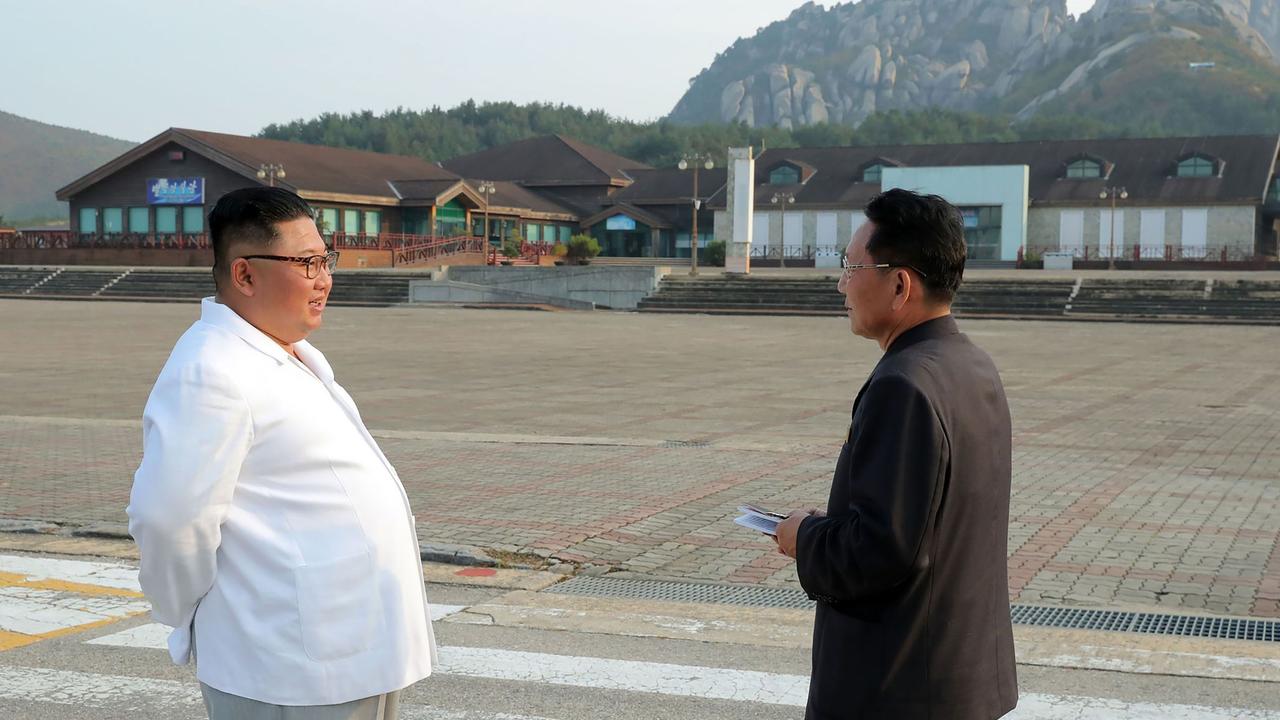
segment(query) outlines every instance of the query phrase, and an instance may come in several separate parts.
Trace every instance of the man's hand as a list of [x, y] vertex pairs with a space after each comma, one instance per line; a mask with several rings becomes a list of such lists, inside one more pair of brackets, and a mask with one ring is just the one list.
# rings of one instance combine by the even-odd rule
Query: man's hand
[[803, 511], [796, 511], [789, 514], [787, 518], [778, 525], [775, 538], [780, 553], [796, 560], [796, 544], [799, 527], [805, 518], [813, 516], [820, 517], [825, 516], [825, 512], [816, 508]]

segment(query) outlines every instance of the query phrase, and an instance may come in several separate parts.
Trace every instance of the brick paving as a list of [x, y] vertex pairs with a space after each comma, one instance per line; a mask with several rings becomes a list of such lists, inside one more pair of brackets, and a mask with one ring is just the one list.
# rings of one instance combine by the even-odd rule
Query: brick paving
[[[763, 542], [729, 522], [743, 499], [781, 508], [822, 505], [853, 395], [879, 354], [873, 344], [850, 337], [841, 318], [734, 318], [462, 310], [332, 308], [316, 338], [407, 484], [425, 541], [468, 544], [602, 564], [648, 576], [795, 586], [794, 568]], [[1280, 369], [1274, 361], [1280, 328], [1037, 322], [963, 321], [962, 328], [993, 354], [1005, 377], [1014, 416], [1015, 477], [1010, 536], [1010, 593], [1018, 601], [1051, 604], [1174, 609], [1280, 618]], [[0, 300], [0, 490], [0, 518], [42, 519], [70, 525], [120, 521], [141, 445], [138, 415], [168, 349], [197, 312], [195, 305]]]

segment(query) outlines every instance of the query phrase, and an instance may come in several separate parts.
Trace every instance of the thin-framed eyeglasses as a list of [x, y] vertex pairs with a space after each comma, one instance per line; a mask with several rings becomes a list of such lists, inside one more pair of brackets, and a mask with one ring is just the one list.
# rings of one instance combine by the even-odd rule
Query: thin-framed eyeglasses
[[853, 271], [864, 269], [885, 269], [897, 267], [911, 269], [923, 278], [928, 278], [927, 274], [924, 273], [912, 265], [896, 263], [858, 264], [850, 264], [847, 257], [841, 257], [841, 266], [846, 277], [850, 276]]
[[330, 251], [323, 254], [304, 256], [289, 256], [260, 254], [240, 256], [244, 259], [263, 259], [284, 262], [289, 262], [304, 265], [307, 279], [313, 279], [317, 277], [322, 266], [331, 275], [335, 271], [340, 252], [336, 251]]

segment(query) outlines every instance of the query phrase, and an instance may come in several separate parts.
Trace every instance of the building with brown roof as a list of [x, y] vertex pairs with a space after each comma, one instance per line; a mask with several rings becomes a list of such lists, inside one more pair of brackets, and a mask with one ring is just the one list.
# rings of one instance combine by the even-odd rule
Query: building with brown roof
[[[1280, 139], [1275, 135], [1247, 136], [1114, 139], [935, 145], [770, 149], [755, 159], [752, 255], [758, 259], [788, 258], [833, 263], [862, 220], [862, 208], [877, 192], [895, 186], [941, 194], [963, 208], [972, 259], [1013, 261], [1019, 253], [1068, 252], [1082, 258], [1149, 259], [1241, 258], [1276, 255], [1276, 222], [1280, 215], [1280, 191], [1276, 178]], [[716, 214], [717, 238], [728, 239], [732, 234], [723, 190], [710, 199]], [[772, 202], [774, 196], [795, 198], [784, 209]]]

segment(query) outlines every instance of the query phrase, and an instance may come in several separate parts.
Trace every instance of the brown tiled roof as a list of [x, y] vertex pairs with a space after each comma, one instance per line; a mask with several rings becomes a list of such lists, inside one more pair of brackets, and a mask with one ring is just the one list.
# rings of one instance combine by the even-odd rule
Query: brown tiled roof
[[[1087, 205], [1104, 203], [1097, 197], [1104, 186], [1124, 186], [1128, 193], [1127, 204], [1261, 204], [1275, 166], [1279, 137], [1272, 135], [1167, 138], [1113, 139], [974, 144], [771, 149], [757, 158], [756, 206], [766, 206], [775, 190], [795, 191], [797, 205], [860, 207], [881, 190], [878, 183], [861, 183], [861, 170], [877, 158], [891, 158], [907, 167], [1028, 165], [1031, 205]], [[767, 171], [783, 159], [812, 165], [817, 172], [803, 185], [778, 188], [767, 184]], [[1173, 177], [1178, 160], [1199, 153], [1222, 161], [1221, 177], [1197, 178]], [[1111, 163], [1110, 176], [1100, 179], [1065, 179], [1066, 164], [1085, 155]], [[725, 196], [722, 190], [712, 200], [712, 206], [724, 208]]]
[[400, 201], [406, 201], [434, 200], [441, 194], [458, 185], [461, 179], [451, 178], [432, 180], [410, 179], [394, 180], [389, 182]]
[[434, 164], [419, 158], [332, 147], [184, 129], [173, 129], [175, 134], [192, 138], [246, 165], [255, 171], [260, 164], [269, 163], [283, 164], [287, 173], [284, 183], [296, 190], [361, 195], [391, 196], [388, 180], [399, 178], [412, 178], [420, 180], [459, 180], [458, 176]]
[[418, 158], [178, 128], [170, 128], [58, 190], [57, 197], [64, 200], [144, 156], [172, 142], [198, 153], [254, 181], [258, 167], [263, 164], [278, 164], [285, 166], [286, 178], [277, 182], [304, 195], [309, 192], [388, 198], [395, 196], [387, 181], [397, 178], [459, 181], [459, 177], [441, 167]]
[[[490, 202], [491, 207], [522, 208], [543, 213], [565, 215], [576, 219], [579, 213], [549, 198], [509, 181], [494, 181], [494, 188], [496, 192], [492, 195]], [[478, 183], [471, 181], [473, 186]]]
[[665, 229], [671, 227], [670, 218], [663, 214], [652, 212], [650, 208], [642, 208], [624, 203], [618, 203], [604, 208], [599, 212], [591, 216], [582, 218], [581, 223], [582, 227], [589, 227], [616, 215], [626, 215], [653, 228]]
[[519, 182], [527, 186], [582, 185], [625, 185], [631, 182], [630, 171], [648, 169], [644, 164], [559, 135], [548, 135], [518, 141], [445, 161], [442, 165], [449, 170], [468, 177]]
[[[689, 203], [693, 195], [693, 170], [681, 170], [674, 168], [663, 168], [638, 171], [633, 172], [634, 183], [616, 193], [613, 197], [616, 201], [642, 205], [653, 203]], [[726, 183], [727, 171], [720, 166], [711, 170], [699, 169], [699, 196], [705, 199], [719, 191]]]

